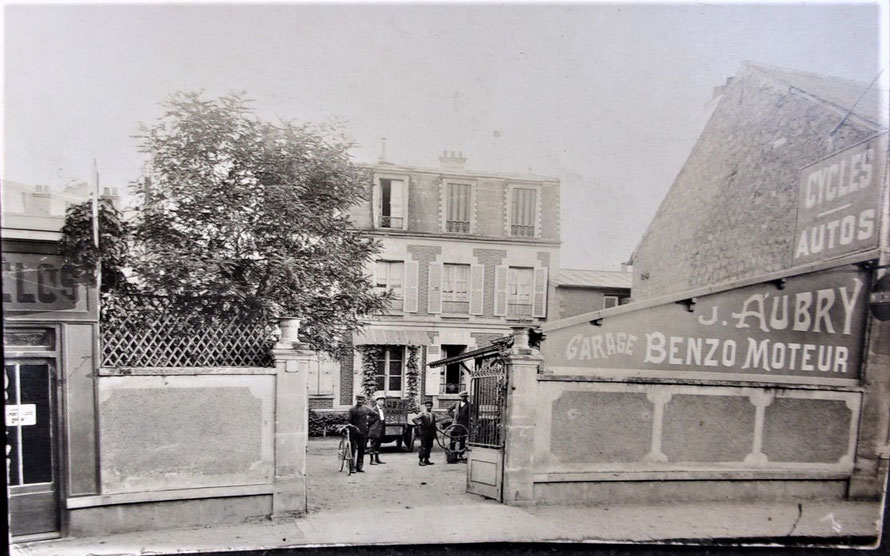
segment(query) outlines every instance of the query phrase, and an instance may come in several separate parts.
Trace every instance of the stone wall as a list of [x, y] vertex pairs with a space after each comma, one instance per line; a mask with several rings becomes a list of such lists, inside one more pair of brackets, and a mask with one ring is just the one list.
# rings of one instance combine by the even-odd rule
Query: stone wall
[[836, 107], [829, 107], [775, 79], [753, 66], [749, 66], [725, 89], [721, 100], [634, 253], [633, 299], [639, 300], [763, 274], [789, 268], [796, 214], [797, 188], [800, 168], [876, 134], [875, 129], [855, 124], [851, 118], [831, 136], [844, 114]]

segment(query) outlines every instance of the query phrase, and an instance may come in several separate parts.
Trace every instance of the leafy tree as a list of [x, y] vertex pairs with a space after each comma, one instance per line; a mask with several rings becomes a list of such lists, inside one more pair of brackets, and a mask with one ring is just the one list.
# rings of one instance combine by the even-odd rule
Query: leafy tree
[[336, 352], [344, 335], [358, 326], [365, 315], [385, 310], [389, 295], [375, 294], [362, 268], [379, 250], [379, 244], [350, 225], [347, 209], [364, 198], [367, 178], [351, 161], [348, 152], [352, 146], [337, 126], [267, 122], [255, 115], [246, 99], [234, 94], [209, 101], [194, 93], [178, 93], [165, 103], [166, 113], [152, 126], [139, 126], [140, 149], [150, 157], [150, 171], [132, 188], [137, 200], [129, 262], [137, 289], [167, 298], [172, 310], [210, 321], [231, 318], [266, 321], [283, 315], [301, 318], [301, 336], [316, 348]]
[[96, 267], [101, 268], [101, 293], [106, 294], [110, 292], [127, 290], [131, 287], [126, 278], [126, 269], [129, 263], [129, 255], [130, 229], [120, 213], [107, 198], [98, 201], [99, 246], [94, 245], [93, 228], [92, 201], [88, 201], [69, 207], [66, 212], [66, 220], [61, 232], [60, 251], [73, 271], [73, 277], [81, 282], [96, 285]]

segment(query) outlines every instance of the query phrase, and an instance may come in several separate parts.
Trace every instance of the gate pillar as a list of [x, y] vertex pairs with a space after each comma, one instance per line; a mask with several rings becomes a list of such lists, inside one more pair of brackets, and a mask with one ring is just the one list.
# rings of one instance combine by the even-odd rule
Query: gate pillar
[[530, 505], [534, 503], [534, 449], [538, 370], [543, 358], [538, 350], [528, 346], [528, 327], [514, 327], [514, 345], [503, 359], [508, 377], [508, 385], [504, 426], [505, 435], [504, 444], [503, 503], [510, 505]]
[[307, 508], [306, 479], [306, 465], [308, 434], [308, 401], [307, 376], [315, 353], [298, 340], [299, 319], [283, 318], [280, 323], [281, 338], [272, 351], [275, 361], [276, 379], [275, 434], [275, 473], [272, 504], [272, 519], [279, 519], [306, 512]]

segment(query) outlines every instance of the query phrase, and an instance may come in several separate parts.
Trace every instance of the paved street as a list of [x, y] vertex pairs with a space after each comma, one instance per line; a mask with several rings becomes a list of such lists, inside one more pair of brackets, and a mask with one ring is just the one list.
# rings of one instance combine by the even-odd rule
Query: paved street
[[508, 541], [609, 542], [626, 540], [644, 542], [674, 539], [766, 538], [775, 543], [788, 536], [800, 538], [827, 537], [847, 539], [874, 536], [874, 528], [868, 517], [877, 514], [873, 504], [835, 501], [803, 501], [799, 507], [797, 503], [695, 503], [664, 505], [637, 505], [582, 507], [511, 507], [465, 493], [465, 464], [445, 465], [443, 452], [437, 445], [432, 455], [433, 467], [418, 467], [416, 453], [396, 452], [394, 445], [382, 453], [383, 466], [366, 466], [366, 473], [349, 476], [336, 470], [336, 438], [310, 440], [309, 449], [309, 514], [293, 520], [143, 532], [92, 538], [72, 538], [14, 546], [14, 554], [40, 556], [58, 555], [167, 553], [334, 544], [421, 544]]

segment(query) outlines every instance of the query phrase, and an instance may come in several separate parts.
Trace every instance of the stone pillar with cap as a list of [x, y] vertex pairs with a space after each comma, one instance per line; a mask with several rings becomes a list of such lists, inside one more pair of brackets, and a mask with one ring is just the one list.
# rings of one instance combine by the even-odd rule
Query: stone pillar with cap
[[537, 378], [538, 371], [543, 359], [539, 351], [529, 346], [529, 326], [517, 326], [513, 328], [513, 345], [504, 360], [508, 377], [507, 403], [504, 418], [505, 437], [504, 442], [503, 503], [510, 505], [534, 505], [534, 451], [536, 410]]
[[279, 320], [281, 336], [272, 351], [274, 357], [276, 373], [275, 445], [275, 471], [272, 507], [272, 519], [280, 519], [307, 512], [306, 478], [306, 464], [308, 437], [308, 402], [307, 379], [311, 363], [316, 356], [307, 344], [301, 342], [298, 337], [300, 320], [296, 318], [286, 317]]

